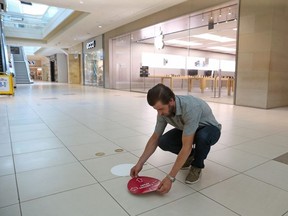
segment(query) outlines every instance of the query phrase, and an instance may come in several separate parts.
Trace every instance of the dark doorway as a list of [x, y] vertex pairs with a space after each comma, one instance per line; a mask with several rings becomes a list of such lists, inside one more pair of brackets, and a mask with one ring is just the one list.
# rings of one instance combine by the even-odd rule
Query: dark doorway
[[56, 81], [55, 78], [55, 62], [54, 61], [50, 61], [50, 68], [51, 82], [55, 82]]

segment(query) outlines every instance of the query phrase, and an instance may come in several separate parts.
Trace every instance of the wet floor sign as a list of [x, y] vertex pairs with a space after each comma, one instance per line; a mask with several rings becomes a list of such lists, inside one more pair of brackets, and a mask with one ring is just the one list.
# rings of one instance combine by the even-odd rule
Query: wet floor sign
[[0, 95], [14, 95], [14, 94], [13, 77], [10, 75], [0, 75]]

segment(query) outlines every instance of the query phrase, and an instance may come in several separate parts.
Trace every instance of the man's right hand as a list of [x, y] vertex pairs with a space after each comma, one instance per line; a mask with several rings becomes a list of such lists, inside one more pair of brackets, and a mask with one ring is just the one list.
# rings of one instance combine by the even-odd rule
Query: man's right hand
[[142, 170], [143, 166], [136, 164], [135, 166], [131, 168], [130, 172], [130, 176], [133, 177], [131, 178], [138, 177], [138, 173]]

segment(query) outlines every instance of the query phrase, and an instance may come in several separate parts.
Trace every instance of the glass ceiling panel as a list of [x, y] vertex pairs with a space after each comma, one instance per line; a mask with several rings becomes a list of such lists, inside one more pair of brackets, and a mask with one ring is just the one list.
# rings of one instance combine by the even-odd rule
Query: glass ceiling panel
[[[48, 25], [53, 24], [50, 22], [55, 22], [55, 19], [53, 20], [54, 17], [63, 14], [68, 11], [72, 13], [74, 11], [72, 10], [54, 7], [36, 3], [24, 1], [14, 0], [7, 0], [7, 12], [2, 12], [3, 16], [4, 30], [5, 33], [5, 29], [10, 33], [9, 29], [13, 29], [17, 31], [17, 29], [25, 31], [37, 30], [38, 33], [43, 33]], [[63, 19], [60, 20], [63, 21]]]
[[30, 4], [22, 3], [18, 0], [8, 0], [7, 3], [7, 12], [23, 14], [38, 16], [43, 16], [49, 7], [49, 6], [41, 4], [33, 3]]

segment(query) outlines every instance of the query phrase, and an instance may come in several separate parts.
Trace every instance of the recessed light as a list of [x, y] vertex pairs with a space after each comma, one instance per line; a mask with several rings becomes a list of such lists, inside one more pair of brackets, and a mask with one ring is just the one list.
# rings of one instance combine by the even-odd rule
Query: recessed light
[[80, 4], [84, 4], [84, 1], [80, 0]]
[[98, 28], [102, 28], [101, 24], [100, 26], [99, 24]]

